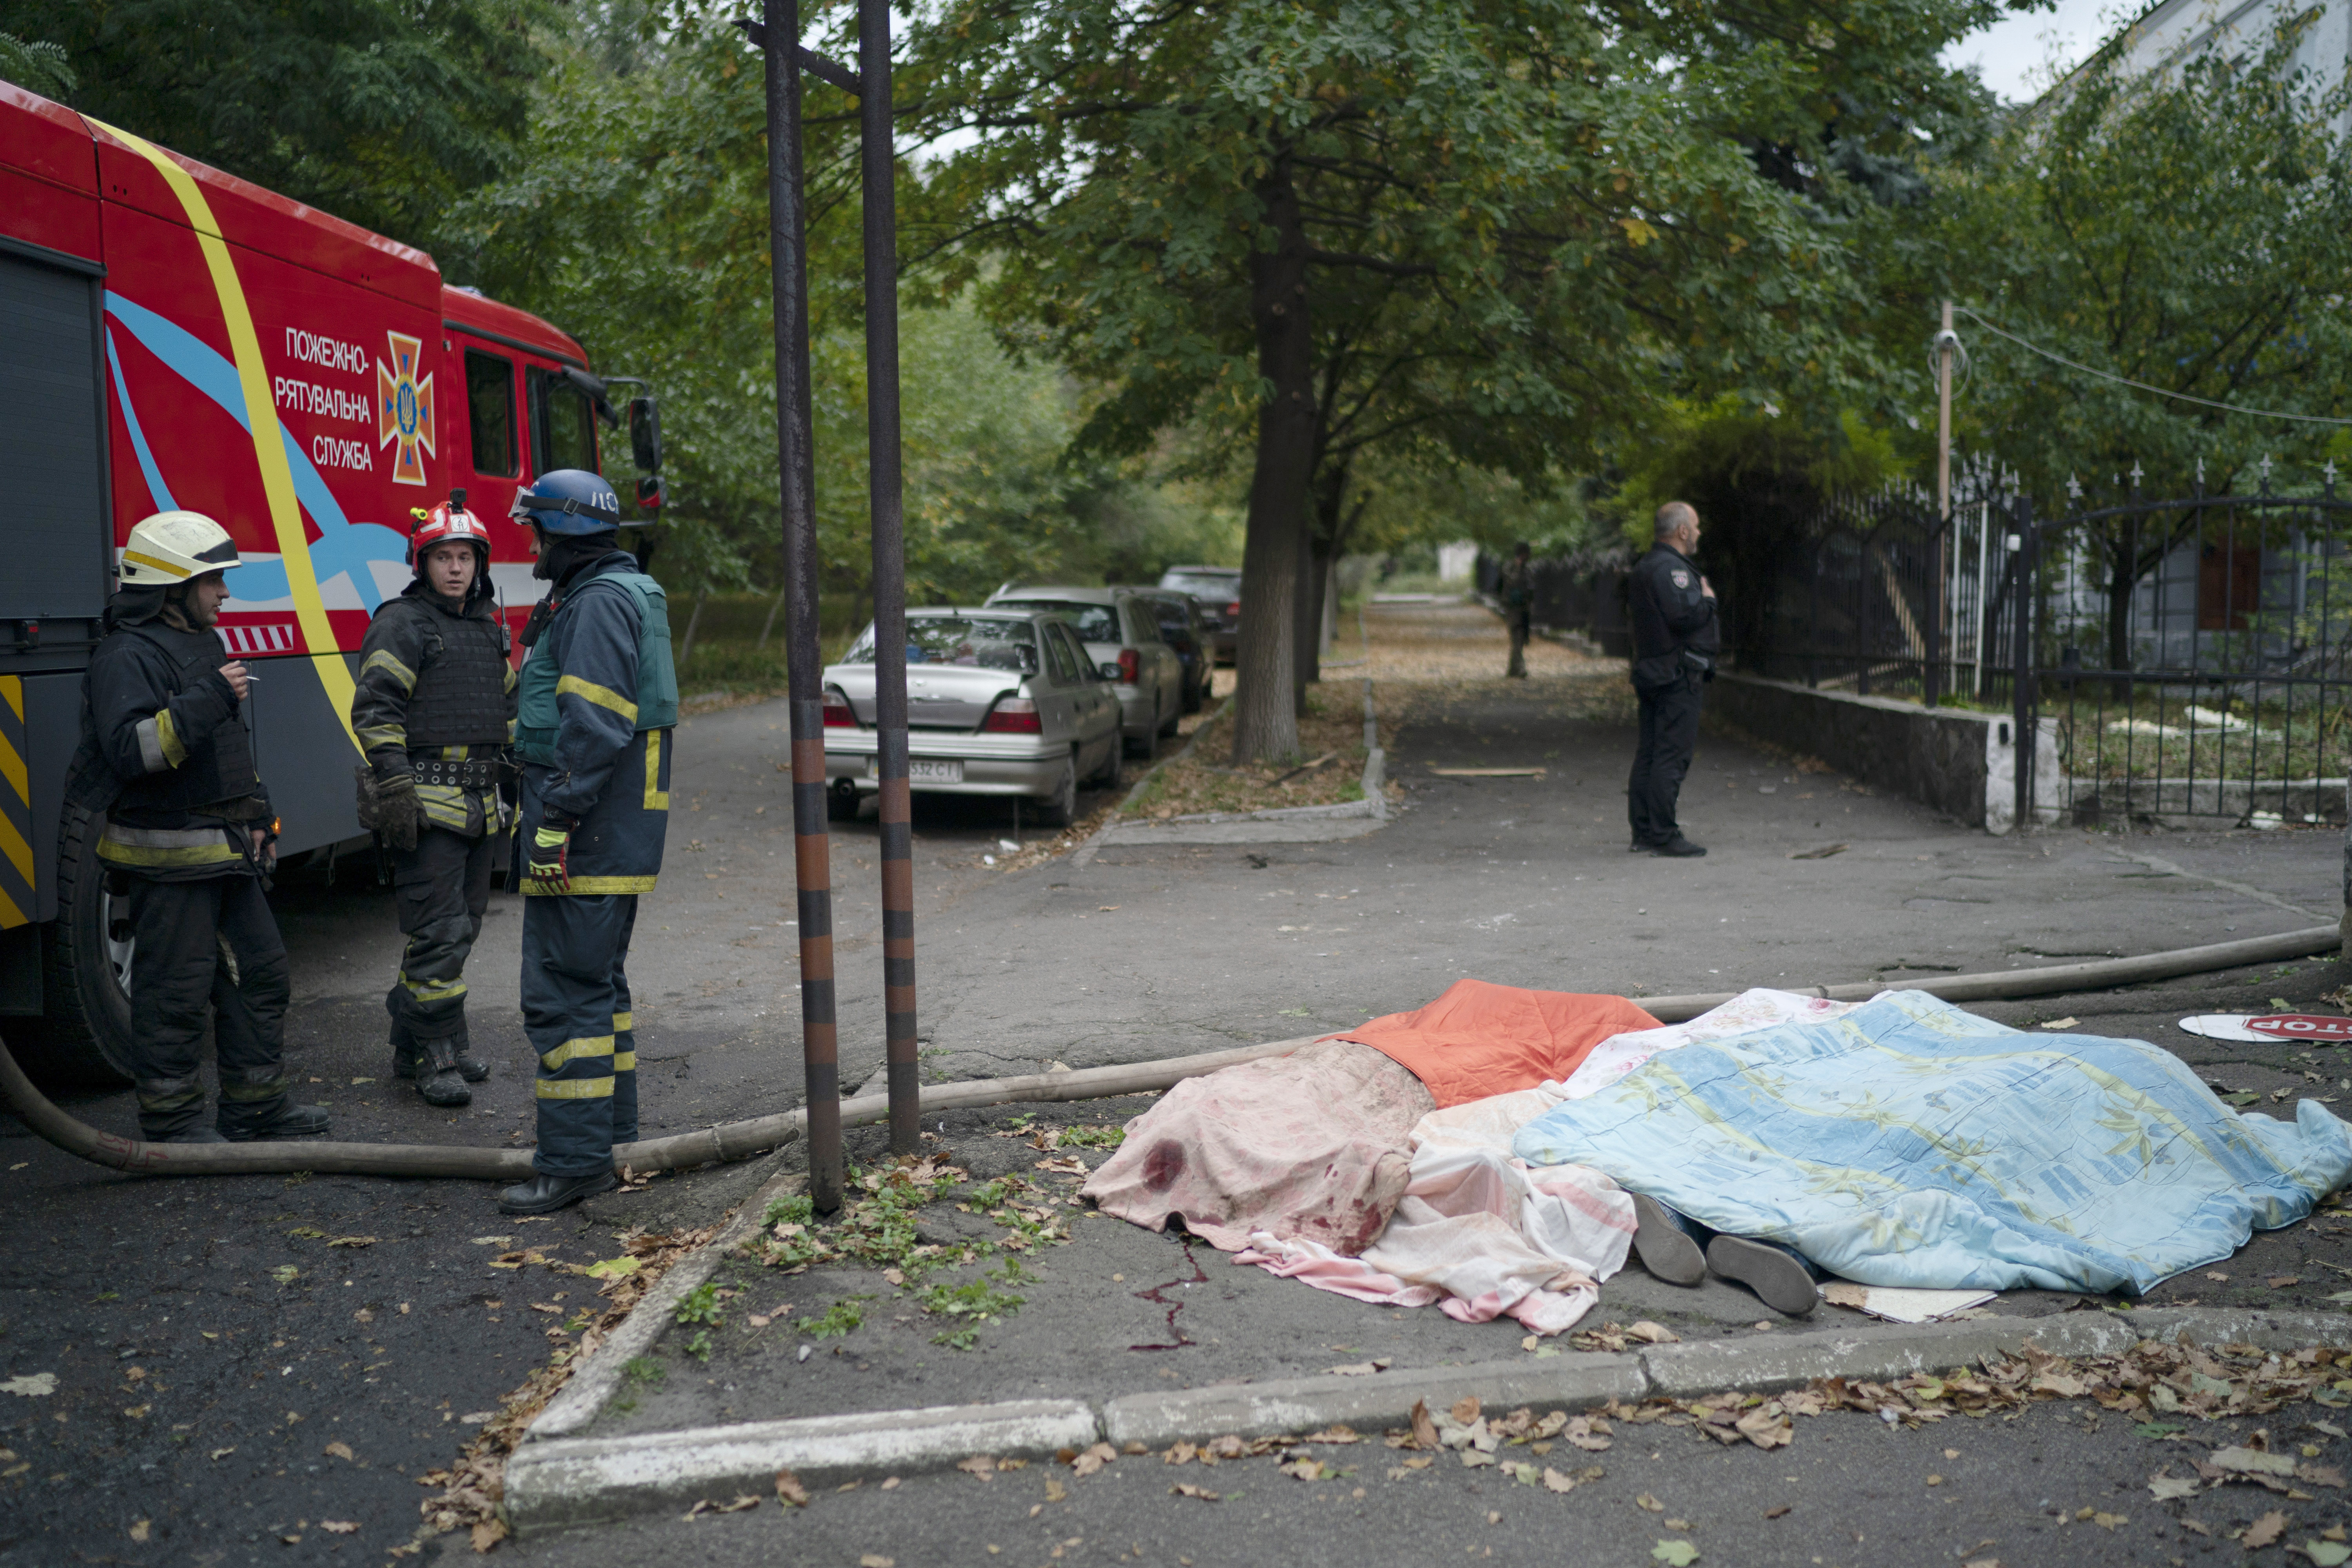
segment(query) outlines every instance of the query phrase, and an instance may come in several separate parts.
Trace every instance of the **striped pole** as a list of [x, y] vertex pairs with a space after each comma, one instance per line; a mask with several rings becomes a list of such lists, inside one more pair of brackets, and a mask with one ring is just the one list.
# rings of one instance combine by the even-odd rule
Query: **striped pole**
[[894, 1154], [913, 1154], [919, 1148], [919, 1115], [907, 678], [905, 562], [902, 500], [890, 38], [887, 0], [859, 0], [861, 155], [870, 510], [874, 599], [881, 883], [886, 1000], [886, 1058], [889, 1107], [889, 1148]]

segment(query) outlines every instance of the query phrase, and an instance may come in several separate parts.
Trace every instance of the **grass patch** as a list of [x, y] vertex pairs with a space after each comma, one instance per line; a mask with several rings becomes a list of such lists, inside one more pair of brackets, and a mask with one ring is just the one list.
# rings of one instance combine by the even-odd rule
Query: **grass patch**
[[797, 1326], [803, 1333], [814, 1338], [845, 1337], [862, 1326], [864, 1311], [862, 1302], [875, 1299], [870, 1296], [854, 1296], [837, 1300], [820, 1317], [799, 1319]]
[[1362, 799], [1361, 778], [1365, 757], [1360, 686], [1352, 680], [1308, 689], [1307, 714], [1299, 721], [1300, 754], [1276, 763], [1230, 767], [1233, 712], [1229, 708], [1203, 725], [1190, 753], [1161, 767], [1123, 809], [1128, 816], [1151, 820], [1211, 812], [1243, 812], [1281, 807], [1338, 804]]
[[[1019, 1256], [1070, 1240], [1068, 1222], [1055, 1195], [1017, 1173], [976, 1184], [966, 1172], [934, 1155], [918, 1161], [848, 1171], [849, 1191], [841, 1214], [819, 1222], [805, 1194], [772, 1201], [763, 1214], [763, 1235], [744, 1246], [743, 1254], [789, 1275], [817, 1267], [862, 1267], [882, 1270], [883, 1279], [928, 1313], [948, 1317], [955, 1325], [934, 1342], [956, 1349], [973, 1349], [977, 1328], [1017, 1310], [1024, 1298], [1004, 1287], [1026, 1279]], [[920, 1209], [951, 1200], [958, 1212], [983, 1215], [1000, 1227], [999, 1235], [948, 1244], [922, 1242], [917, 1226]], [[866, 1295], [845, 1298], [820, 1317], [800, 1319], [799, 1329], [811, 1337], [839, 1337], [860, 1327]], [[921, 1281], [947, 1268], [983, 1263], [999, 1259], [996, 1271], [965, 1282], [925, 1285]], [[1079, 1128], [1079, 1139], [1062, 1138], [1078, 1147], [1114, 1147], [1124, 1135], [1118, 1128]]]

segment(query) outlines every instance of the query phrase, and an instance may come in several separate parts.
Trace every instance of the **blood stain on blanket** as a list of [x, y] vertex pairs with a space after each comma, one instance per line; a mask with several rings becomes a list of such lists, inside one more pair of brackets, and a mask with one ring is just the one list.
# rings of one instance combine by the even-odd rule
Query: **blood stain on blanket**
[[1183, 1147], [1172, 1141], [1162, 1141], [1147, 1152], [1143, 1168], [1143, 1176], [1148, 1189], [1155, 1193], [1166, 1191], [1183, 1173], [1186, 1162]]
[[1183, 1333], [1175, 1320], [1187, 1302], [1181, 1297], [1171, 1300], [1162, 1292], [1192, 1284], [1207, 1284], [1210, 1279], [1201, 1268], [1190, 1238], [1182, 1242], [1186, 1261], [1193, 1272], [1190, 1280], [1181, 1277], [1148, 1289], [1132, 1293], [1139, 1299], [1146, 1300], [1167, 1308], [1166, 1321], [1171, 1339], [1168, 1343], [1129, 1345], [1130, 1351], [1144, 1352], [1165, 1351], [1192, 1346], [1197, 1343]]

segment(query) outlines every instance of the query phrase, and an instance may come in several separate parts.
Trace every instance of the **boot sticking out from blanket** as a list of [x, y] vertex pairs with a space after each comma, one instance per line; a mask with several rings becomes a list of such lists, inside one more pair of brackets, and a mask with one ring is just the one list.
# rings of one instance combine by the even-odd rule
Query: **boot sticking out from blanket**
[[1714, 1274], [1746, 1284], [1772, 1310], [1791, 1317], [1809, 1314], [1821, 1300], [1814, 1279], [1805, 1267], [1788, 1252], [1757, 1242], [1718, 1234], [1706, 1245], [1706, 1264]]
[[1633, 1197], [1638, 1226], [1632, 1245], [1644, 1268], [1655, 1278], [1680, 1286], [1696, 1286], [1705, 1279], [1708, 1260], [1696, 1241], [1678, 1226], [1669, 1213], [1654, 1199], [1635, 1193]]

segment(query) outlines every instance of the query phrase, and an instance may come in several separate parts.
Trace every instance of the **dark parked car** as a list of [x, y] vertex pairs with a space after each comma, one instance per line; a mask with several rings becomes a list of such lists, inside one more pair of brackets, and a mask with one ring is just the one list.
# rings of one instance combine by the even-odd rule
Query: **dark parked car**
[[1156, 617], [1164, 641], [1178, 652], [1184, 668], [1183, 712], [1198, 712], [1209, 698], [1215, 662], [1215, 628], [1205, 605], [1190, 594], [1171, 590], [1145, 588], [1133, 591]]
[[1241, 607], [1242, 572], [1237, 568], [1199, 565], [1171, 567], [1163, 572], [1159, 587], [1191, 595], [1201, 603], [1213, 629], [1214, 655], [1219, 663], [1232, 663], [1235, 659]]

